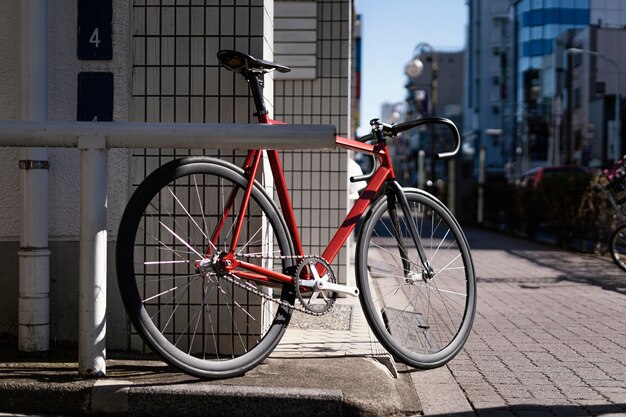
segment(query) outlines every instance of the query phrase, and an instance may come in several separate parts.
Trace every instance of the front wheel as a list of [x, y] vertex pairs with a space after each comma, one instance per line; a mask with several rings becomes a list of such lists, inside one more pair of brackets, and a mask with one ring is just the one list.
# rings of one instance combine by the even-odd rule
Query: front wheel
[[[414, 367], [425, 369], [442, 366], [454, 357], [463, 346], [470, 332], [475, 312], [476, 294], [474, 270], [467, 241], [460, 227], [448, 209], [439, 201], [428, 193], [415, 189], [404, 189], [412, 218], [405, 217], [396, 199], [380, 198], [373, 206], [361, 229], [357, 243], [356, 262], [356, 271], [361, 303], [370, 326], [380, 342], [397, 360]], [[428, 261], [434, 271], [434, 275], [430, 275], [425, 271], [416, 246], [410, 234], [408, 221], [414, 223]]]
[[[222, 271], [214, 260], [230, 250], [231, 239], [248, 180], [237, 167], [207, 157], [192, 157], [170, 162], [156, 170], [139, 185], [125, 209], [119, 229], [116, 256], [118, 280], [121, 294], [128, 316], [142, 339], [167, 362], [188, 373], [205, 378], [225, 378], [242, 374], [267, 357], [278, 343], [288, 325], [295, 296], [294, 287], [288, 285], [276, 286], [240, 278], [236, 270], [229, 274]], [[238, 246], [235, 251], [236, 257], [282, 273], [293, 265], [292, 244], [285, 225], [274, 204], [259, 184], [254, 184], [248, 210], [245, 214]]]
[[622, 224], [615, 230], [610, 240], [610, 252], [613, 260], [615, 264], [623, 270], [626, 271], [626, 224]]

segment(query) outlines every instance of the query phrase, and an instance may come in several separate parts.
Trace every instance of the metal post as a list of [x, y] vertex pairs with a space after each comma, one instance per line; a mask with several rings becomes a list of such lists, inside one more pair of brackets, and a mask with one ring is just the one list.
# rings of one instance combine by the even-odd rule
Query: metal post
[[456, 210], [456, 160], [451, 158], [448, 162], [448, 198], [447, 205], [452, 214], [455, 214]]
[[[18, 350], [28, 352], [48, 351], [49, 347], [49, 258], [50, 252], [48, 248], [48, 151], [44, 148], [27, 148], [20, 151], [20, 186], [21, 190], [19, 270], [18, 331]], [[42, 121], [47, 119], [47, 35], [47, 0], [22, 0], [21, 5], [21, 28], [20, 39], [21, 43], [22, 105], [22, 118], [26, 120]]]
[[483, 146], [479, 152], [479, 162], [478, 185], [478, 205], [477, 220], [479, 224], [482, 224], [484, 220], [484, 194], [485, 172], [486, 150]]
[[418, 188], [423, 189], [424, 189], [426, 180], [425, 177], [425, 151], [421, 150], [418, 153]]
[[79, 138], [80, 158], [80, 236], [79, 279], [79, 375], [97, 377], [106, 375], [105, 359], [106, 355], [105, 337], [106, 333], [107, 243], [106, 217], [107, 189], [107, 159], [106, 142], [104, 137], [95, 137], [91, 138]]

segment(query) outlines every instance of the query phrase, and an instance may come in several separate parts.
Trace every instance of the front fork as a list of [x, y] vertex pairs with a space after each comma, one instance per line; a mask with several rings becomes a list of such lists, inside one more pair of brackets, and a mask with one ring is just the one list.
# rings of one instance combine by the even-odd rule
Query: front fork
[[385, 192], [387, 200], [387, 208], [392, 225], [392, 233], [394, 234], [402, 260], [405, 279], [413, 281], [415, 273], [411, 268], [411, 264], [402, 235], [397, 210], [397, 206], [399, 205], [405, 218], [408, 227], [409, 233], [417, 250], [423, 268], [422, 279], [427, 282], [434, 277], [435, 273], [427, 257], [422, 245], [415, 223], [412, 219], [411, 211], [405, 194], [398, 182], [395, 180], [389, 180]]

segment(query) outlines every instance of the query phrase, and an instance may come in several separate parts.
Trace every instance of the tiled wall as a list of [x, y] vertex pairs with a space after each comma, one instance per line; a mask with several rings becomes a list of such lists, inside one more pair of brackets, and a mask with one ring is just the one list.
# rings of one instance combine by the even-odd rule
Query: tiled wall
[[[234, 49], [249, 53], [257, 57], [271, 59], [273, 7], [266, 7], [265, 3], [272, 4], [271, 0], [229, 0], [185, 0], [135, 0], [133, 10], [133, 84], [132, 119], [139, 121], [244, 123], [252, 120], [253, 105], [248, 96], [248, 86], [241, 77], [219, 68], [216, 53], [221, 49]], [[270, 106], [272, 102], [272, 82], [266, 83], [265, 95]]]
[[276, 1], [274, 12], [274, 51], [275, 60], [290, 67], [291, 71], [287, 73], [276, 73], [274, 79], [316, 79], [317, 53], [318, 5], [316, 1]]
[[[254, 104], [249, 95], [248, 86], [242, 77], [220, 67], [215, 54], [222, 49], [233, 49], [243, 51], [260, 58], [272, 59], [273, 31], [273, 0], [133, 0], [133, 29], [132, 50], [133, 54], [131, 120], [136, 121], [218, 123], [243, 123], [254, 122]], [[133, 163], [133, 185], [137, 185], [145, 176], [164, 163], [174, 158], [190, 154], [207, 154], [219, 156], [240, 164], [242, 160], [242, 152], [224, 151], [148, 149], [135, 152]], [[270, 77], [266, 77], [264, 92], [267, 107], [271, 110], [273, 106], [273, 84]]]
[[[186, 0], [135, 0], [133, 8], [133, 46], [132, 121], [245, 123], [252, 120], [253, 106], [245, 82], [228, 71], [219, 68], [215, 53], [221, 49], [237, 49], [265, 59], [273, 59], [274, 33], [274, 10], [284, 10], [285, 3], [307, 3], [316, 5], [315, 42], [315, 78], [310, 78], [311, 72], [305, 70], [301, 79], [273, 80], [267, 76], [264, 93], [273, 118], [291, 123], [335, 124], [340, 135], [349, 135], [350, 39], [351, 4], [349, 0], [331, 0], [283, 2], [278, 0]], [[284, 165], [306, 253], [320, 255], [346, 213], [346, 174], [347, 156], [344, 151], [327, 152], [284, 152]], [[201, 151], [147, 150], [135, 154], [133, 179], [136, 183], [158, 166], [175, 157]], [[334, 264], [341, 282], [345, 281], [346, 254], [344, 249]], [[220, 152], [221, 157], [234, 157], [232, 152]]]
[[[349, 130], [350, 88], [350, 37], [351, 5], [349, 0], [317, 0], [317, 22], [316, 79], [275, 80], [275, 118], [290, 123], [335, 124], [339, 135], [352, 135]], [[346, 194], [347, 180], [346, 176], [347, 152], [336, 150], [327, 152], [283, 152], [284, 166], [302, 236], [305, 252], [317, 255], [322, 253], [346, 214], [347, 203]], [[348, 260], [345, 247], [333, 265], [340, 282], [346, 282]], [[276, 1], [275, 6], [278, 14], [282, 1]]]

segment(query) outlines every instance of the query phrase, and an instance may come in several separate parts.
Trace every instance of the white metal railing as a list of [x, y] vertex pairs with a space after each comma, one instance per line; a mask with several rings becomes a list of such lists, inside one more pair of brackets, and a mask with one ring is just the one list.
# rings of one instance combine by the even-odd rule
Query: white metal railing
[[104, 376], [106, 372], [105, 356], [106, 322], [106, 275], [107, 243], [106, 228], [107, 148], [173, 148], [196, 149], [248, 149], [253, 148], [276, 149], [335, 149], [335, 126], [320, 125], [205, 124], [104, 122], [6, 121], [0, 121], [0, 147], [76, 147], [80, 149], [80, 240], [79, 263], [79, 374], [86, 376]]
[[283, 124], [269, 125], [247, 124], [157, 123], [102, 122], [34, 121], [0, 121], [0, 146], [39, 147], [81, 147], [79, 139], [90, 138], [101, 141], [104, 148], [129, 148], [242, 149], [258, 148], [275, 149], [335, 149], [335, 127], [330, 125], [297, 125]]

